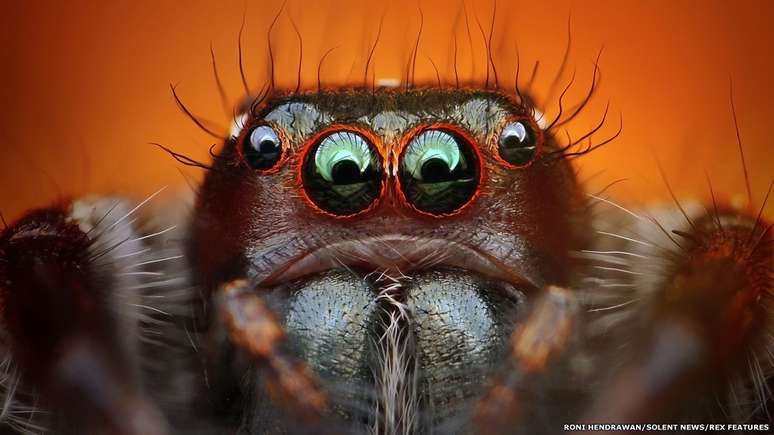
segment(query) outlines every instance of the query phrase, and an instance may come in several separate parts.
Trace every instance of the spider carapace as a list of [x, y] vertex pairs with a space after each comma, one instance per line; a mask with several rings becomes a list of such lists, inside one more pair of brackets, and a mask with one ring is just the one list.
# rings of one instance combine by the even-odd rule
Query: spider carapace
[[151, 197], [141, 202], [101, 197], [79, 198], [29, 213], [3, 231], [0, 241], [0, 280], [7, 395], [5, 429], [23, 432], [151, 434], [178, 433], [561, 433], [565, 424], [717, 422], [768, 424], [768, 358], [757, 358], [771, 348], [772, 227], [756, 211], [692, 202], [656, 210], [628, 210], [597, 193], [586, 193], [571, 164], [585, 138], [563, 145], [553, 132], [575, 114], [549, 122], [518, 92], [469, 88], [373, 89], [260, 95], [246, 103], [221, 151], [214, 155], [190, 213], [169, 223], [178, 213], [154, 213]]

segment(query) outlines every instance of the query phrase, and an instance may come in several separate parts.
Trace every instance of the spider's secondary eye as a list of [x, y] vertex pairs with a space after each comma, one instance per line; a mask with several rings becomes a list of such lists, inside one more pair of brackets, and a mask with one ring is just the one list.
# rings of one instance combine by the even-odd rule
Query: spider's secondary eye
[[424, 131], [412, 139], [403, 154], [399, 179], [406, 199], [419, 210], [435, 215], [443, 215], [453, 213], [467, 203], [473, 196], [478, 185], [479, 175], [478, 161], [471, 144], [464, 138], [454, 133], [436, 129]]
[[304, 163], [303, 172], [304, 187], [310, 199], [324, 211], [337, 215], [344, 216], [354, 214], [364, 210], [379, 196], [381, 188], [380, 162], [371, 144], [362, 135], [349, 131], [338, 131], [323, 137], [310, 152]]
[[507, 125], [503, 130], [498, 141], [498, 145], [500, 157], [508, 163], [518, 167], [527, 165], [533, 160], [537, 152], [537, 143], [536, 136], [529, 126], [524, 123], [518, 121]]
[[245, 160], [252, 168], [263, 171], [271, 169], [278, 163], [282, 156], [282, 146], [280, 138], [274, 130], [268, 126], [257, 126], [248, 133], [243, 140], [242, 145], [242, 152]]

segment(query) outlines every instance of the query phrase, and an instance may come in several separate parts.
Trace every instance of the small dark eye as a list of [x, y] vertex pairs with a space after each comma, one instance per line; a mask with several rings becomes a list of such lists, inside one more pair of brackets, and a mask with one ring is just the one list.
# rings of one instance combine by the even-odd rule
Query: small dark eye
[[304, 163], [303, 174], [304, 187], [309, 197], [316, 206], [329, 213], [339, 216], [351, 215], [367, 209], [380, 194], [382, 182], [381, 177], [381, 165], [373, 146], [360, 134], [350, 131], [338, 131], [325, 136], [314, 145]]
[[477, 190], [479, 175], [478, 161], [470, 143], [458, 134], [448, 131], [436, 129], [430, 129], [422, 132], [412, 139], [405, 151], [401, 159], [400, 181], [403, 192], [407, 200], [420, 211], [435, 215], [443, 215], [453, 213], [467, 203]]
[[529, 126], [522, 122], [517, 121], [509, 124], [504, 128], [498, 141], [498, 145], [500, 156], [503, 160], [515, 166], [524, 166], [530, 163], [534, 158], [537, 152], [537, 143], [536, 136]]
[[280, 161], [283, 152], [280, 138], [274, 130], [268, 126], [262, 125], [254, 128], [247, 134], [243, 140], [242, 147], [242, 152], [245, 160], [252, 168], [263, 171], [271, 169]]

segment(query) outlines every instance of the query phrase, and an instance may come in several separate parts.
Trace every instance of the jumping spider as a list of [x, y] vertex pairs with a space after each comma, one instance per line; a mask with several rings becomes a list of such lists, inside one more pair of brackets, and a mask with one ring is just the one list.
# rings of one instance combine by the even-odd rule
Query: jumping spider
[[627, 210], [601, 194], [586, 193], [571, 163], [587, 137], [562, 145], [553, 132], [578, 114], [572, 111], [547, 122], [524, 93], [484, 87], [429, 87], [425, 88], [353, 88], [287, 93], [272, 89], [246, 100], [233, 130], [209, 164], [195, 162], [169, 150], [179, 160], [204, 168], [207, 172], [190, 213], [151, 210], [153, 194], [142, 202], [107, 197], [78, 198], [33, 211], [7, 226], [0, 236], [0, 290], [6, 399], [1, 421], [5, 432], [152, 434], [181, 433], [559, 433], [567, 423], [768, 422], [770, 367], [755, 356], [771, 348], [772, 228], [756, 210], [675, 202], [671, 209]]

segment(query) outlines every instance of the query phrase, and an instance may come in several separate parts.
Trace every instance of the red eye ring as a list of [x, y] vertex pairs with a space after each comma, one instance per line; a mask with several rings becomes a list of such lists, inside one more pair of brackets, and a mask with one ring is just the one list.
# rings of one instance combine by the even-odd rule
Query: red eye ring
[[[381, 201], [386, 189], [387, 160], [385, 148], [378, 136], [368, 129], [359, 126], [347, 124], [334, 124], [325, 127], [306, 140], [302, 145], [296, 165], [296, 185], [305, 203], [312, 209], [320, 214], [338, 219], [347, 219], [365, 214], [375, 209]], [[345, 133], [347, 132], [354, 133], [365, 139], [371, 150], [373, 150], [380, 166], [380, 177], [377, 194], [365, 208], [351, 213], [338, 214], [325, 209], [315, 202], [308, 190], [307, 176], [305, 172], [305, 168], [312, 154], [323, 140], [327, 137], [337, 133]]]
[[[393, 154], [392, 167], [395, 173], [395, 188], [398, 200], [405, 205], [422, 215], [434, 218], [446, 218], [458, 215], [471, 206], [481, 193], [481, 187], [485, 181], [485, 165], [480, 145], [467, 130], [455, 124], [444, 122], [436, 122], [416, 126], [405, 133], [397, 147], [398, 152]], [[401, 164], [404, 160], [406, 152], [414, 139], [431, 130], [437, 130], [451, 135], [461, 139], [468, 145], [467, 150], [475, 159], [476, 179], [475, 188], [463, 202], [449, 211], [433, 212], [424, 210], [413, 203], [407, 196], [406, 187], [401, 179], [403, 168]]]
[[[544, 133], [532, 116], [511, 116], [503, 120], [498, 127], [497, 133], [494, 137], [494, 142], [491, 146], [493, 151], [492, 154], [499, 163], [509, 169], [524, 169], [530, 166], [542, 156], [544, 143]], [[523, 164], [515, 164], [503, 158], [500, 142], [502, 135], [506, 128], [516, 123], [520, 123], [528, 128], [527, 134], [531, 135], [534, 140], [534, 144], [535, 150], [529, 161]]]
[[[243, 128], [235, 142], [236, 151], [241, 163], [245, 165], [251, 170], [260, 175], [269, 175], [277, 173], [283, 167], [289, 156], [288, 138], [283, 130], [274, 126], [266, 122], [258, 122]], [[279, 141], [279, 157], [270, 167], [264, 168], [257, 168], [249, 161], [251, 160], [245, 151], [245, 142], [249, 140], [253, 132], [261, 127], [265, 127], [271, 130]]]

